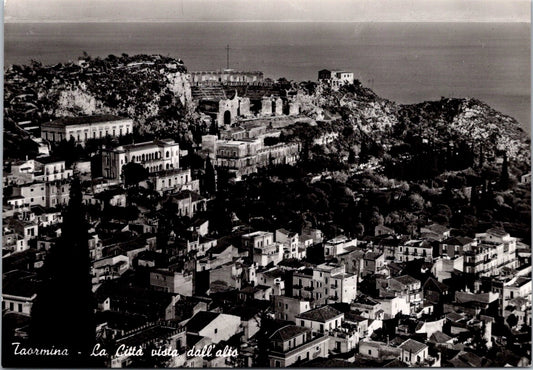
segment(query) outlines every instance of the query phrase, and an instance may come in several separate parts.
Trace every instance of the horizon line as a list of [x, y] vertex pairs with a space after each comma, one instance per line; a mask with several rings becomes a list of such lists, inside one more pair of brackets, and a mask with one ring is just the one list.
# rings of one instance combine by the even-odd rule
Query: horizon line
[[4, 24], [29, 24], [50, 23], [55, 24], [62, 23], [71, 24], [94, 23], [484, 23], [498, 23], [531, 24], [531, 20], [520, 21], [516, 20], [475, 20], [471, 21], [467, 20], [156, 20], [69, 20], [22, 20], [4, 19]]

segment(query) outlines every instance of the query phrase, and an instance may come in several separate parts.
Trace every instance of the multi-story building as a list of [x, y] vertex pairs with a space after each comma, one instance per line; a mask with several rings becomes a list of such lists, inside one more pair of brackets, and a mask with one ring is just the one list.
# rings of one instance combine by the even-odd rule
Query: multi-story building
[[363, 258], [362, 275], [364, 277], [370, 275], [375, 275], [381, 273], [385, 270], [385, 255], [379, 251], [375, 252], [369, 251], [364, 254]]
[[302, 298], [282, 296], [283, 295], [274, 295], [273, 300], [274, 310], [276, 319], [281, 320], [291, 321], [296, 323], [296, 316], [311, 309], [310, 301]]
[[325, 242], [324, 247], [324, 255], [326, 260], [330, 259], [335, 258], [339, 255], [347, 252], [349, 247], [357, 246], [357, 239], [350, 239], [343, 235], [336, 237]]
[[327, 357], [329, 348], [329, 341], [330, 337], [319, 334], [313, 336], [309, 328], [293, 325], [289, 325], [275, 331], [269, 338], [270, 346], [268, 353], [270, 367], [287, 367], [300, 361], [309, 360], [321, 357]]
[[319, 333], [324, 334], [341, 327], [342, 322], [344, 319], [344, 313], [343, 313], [328, 305], [327, 305], [306, 311], [296, 316], [296, 322], [298, 326], [309, 328], [314, 333]]
[[324, 263], [311, 270], [302, 270], [294, 273], [292, 281], [293, 283], [293, 296], [313, 299], [313, 307], [326, 303], [349, 303], [353, 301], [357, 294], [357, 275], [344, 272], [346, 266], [332, 263]]
[[479, 243], [474, 245], [470, 245], [464, 248], [464, 272], [478, 276], [494, 276], [499, 274], [504, 267], [514, 269], [518, 267], [518, 260], [516, 254], [516, 238], [512, 237], [502, 229], [490, 229], [484, 233], [480, 233], [475, 236]]
[[192, 178], [190, 169], [171, 169], [157, 172], [154, 173], [149, 176], [149, 182], [153, 190], [157, 191], [160, 195], [177, 192], [183, 190], [188, 190], [196, 192], [200, 192], [199, 184], [199, 180], [193, 180]]
[[58, 181], [42, 182], [38, 182], [16, 186], [13, 187], [13, 193], [11, 197], [7, 199], [7, 203], [14, 208], [19, 208], [37, 205], [45, 207], [54, 207], [68, 204], [70, 197], [70, 183], [66, 180], [56, 180]]
[[376, 300], [366, 296], [358, 296], [351, 305], [351, 309], [354, 311], [359, 311], [362, 317], [366, 317], [373, 320], [379, 320], [383, 319], [383, 311], [381, 308], [381, 303]]
[[420, 281], [408, 275], [402, 275], [402, 276], [386, 279], [378, 279], [376, 283], [377, 284], [377, 288], [380, 292], [380, 297], [393, 296], [404, 297], [409, 304], [413, 313], [423, 302], [423, 294], [422, 285]]
[[139, 163], [149, 171], [149, 173], [153, 173], [165, 170], [178, 169], [180, 156], [179, 144], [170, 139], [165, 139], [120, 146], [114, 149], [102, 149], [102, 173], [104, 178], [119, 180], [121, 179], [123, 166], [130, 162]]
[[293, 258], [300, 259], [305, 258], [306, 254], [306, 248], [312, 244], [313, 240], [309, 238], [301, 241], [298, 234], [284, 229], [278, 229], [275, 234], [276, 237], [276, 241], [284, 245], [284, 258], [289, 259]]
[[477, 240], [466, 237], [456, 236], [458, 237], [450, 237], [443, 240], [439, 242], [440, 255], [446, 256], [450, 258], [454, 258], [457, 256], [462, 256], [464, 251], [464, 250], [468, 250], [474, 246], [477, 242]]
[[170, 271], [163, 269], [157, 269], [157, 270], [150, 272], [150, 285], [156, 290], [158, 290], [172, 293], [176, 293], [188, 296], [193, 296], [193, 277], [192, 273]]
[[35, 159], [35, 175], [42, 174], [44, 182], [67, 179], [73, 176], [73, 170], [69, 169], [66, 169], [65, 161], [57, 158], [49, 157], [41, 157]]
[[236, 179], [240, 180], [242, 176], [257, 172], [259, 168], [263, 168], [270, 165], [287, 164], [292, 164], [296, 162], [299, 157], [299, 153], [300, 147], [298, 143], [281, 143], [271, 146], [264, 146], [263, 141], [260, 137], [255, 139], [229, 140], [218, 140], [215, 145], [216, 151], [216, 165], [220, 168], [225, 169], [234, 174]]
[[49, 122], [41, 124], [41, 137], [51, 142], [59, 142], [63, 140], [68, 140], [72, 139], [77, 143], [84, 144], [87, 140], [92, 139], [103, 138], [107, 136], [118, 137], [129, 134], [133, 132], [133, 122], [131, 119], [109, 115], [97, 115], [93, 116], [71, 117], [65, 117]]
[[226, 169], [234, 173], [238, 179], [242, 176], [257, 172], [257, 151], [263, 147], [260, 139], [254, 139], [256, 140], [226, 141], [221, 141], [217, 142], [216, 157], [216, 164], [218, 167]]
[[257, 263], [260, 268], [272, 263], [276, 265], [283, 259], [284, 251], [283, 244], [274, 242], [274, 234], [270, 232], [258, 231], [241, 236], [243, 247], [249, 251], [254, 263]]
[[423, 240], [410, 240], [395, 249], [395, 260], [401, 262], [407, 262], [418, 259], [423, 259], [428, 262], [431, 262], [433, 259], [433, 248], [431, 244], [427, 241]]
[[354, 80], [354, 73], [346, 71], [332, 71], [325, 69], [318, 72], [318, 78], [319, 82], [325, 83], [329, 85], [334, 89], [339, 89], [339, 87], [345, 85], [349, 84], [353, 84]]
[[20, 185], [35, 182], [44, 182], [67, 179], [71, 178], [73, 173], [72, 169], [66, 169], [65, 161], [60, 159], [47, 156], [25, 161], [20, 161], [12, 163], [10, 172], [4, 174], [4, 185]]
[[207, 200], [199, 194], [193, 191], [188, 190], [184, 190], [170, 196], [172, 202], [177, 205], [177, 212], [179, 216], [193, 217], [197, 212], [201, 212], [206, 210], [206, 206]]

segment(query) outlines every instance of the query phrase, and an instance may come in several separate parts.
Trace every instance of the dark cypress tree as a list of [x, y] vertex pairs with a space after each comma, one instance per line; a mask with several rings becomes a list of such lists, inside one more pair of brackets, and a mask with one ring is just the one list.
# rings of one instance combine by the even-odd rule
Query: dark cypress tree
[[503, 189], [507, 189], [509, 186], [509, 178], [508, 163], [508, 159], [507, 154], [508, 153], [504, 152], [502, 167], [500, 179], [500, 187]]
[[485, 161], [483, 149], [483, 145], [481, 144], [480, 143], [479, 158], [479, 162], [478, 167], [482, 169]]
[[92, 291], [88, 237], [88, 227], [82, 207], [82, 198], [81, 185], [78, 178], [74, 178], [71, 183], [69, 204], [63, 214], [62, 235], [56, 244], [51, 250], [43, 267], [42, 275], [43, 282], [38, 292], [31, 314], [30, 343], [40, 348], [64, 348], [68, 350], [68, 356], [51, 356], [37, 359], [39, 366], [51, 366], [56, 367], [97, 366], [94, 362], [94, 358], [89, 357], [95, 342], [95, 322], [94, 311], [96, 306]]
[[216, 173], [214, 167], [211, 162], [209, 155], [206, 160], [205, 166], [204, 185], [204, 192], [210, 195], [215, 195], [216, 191]]

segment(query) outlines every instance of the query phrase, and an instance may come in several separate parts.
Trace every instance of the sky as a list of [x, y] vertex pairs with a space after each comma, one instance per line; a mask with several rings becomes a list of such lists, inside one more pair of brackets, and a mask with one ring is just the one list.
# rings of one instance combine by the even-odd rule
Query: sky
[[99, 22], [180, 21], [285, 21], [326, 22], [343, 21], [366, 22], [503, 22], [531, 22], [531, 0], [4, 0], [4, 22]]

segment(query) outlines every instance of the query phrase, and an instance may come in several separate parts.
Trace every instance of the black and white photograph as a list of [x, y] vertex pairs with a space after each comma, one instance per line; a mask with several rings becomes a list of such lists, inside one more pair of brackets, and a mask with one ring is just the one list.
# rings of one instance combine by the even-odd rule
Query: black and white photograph
[[1, 361], [7, 368], [326, 368], [409, 368], [530, 367], [532, 343], [531, 178], [531, 1], [525, 0], [3, 0], [2, 271]]

